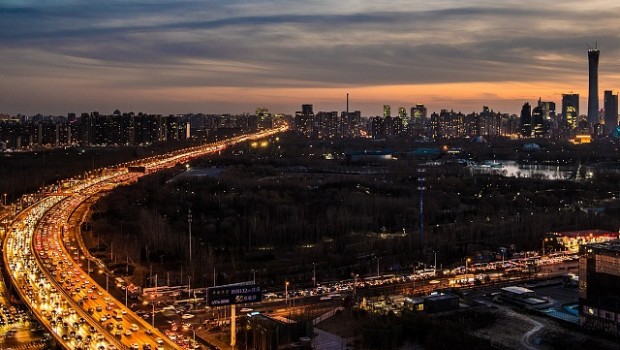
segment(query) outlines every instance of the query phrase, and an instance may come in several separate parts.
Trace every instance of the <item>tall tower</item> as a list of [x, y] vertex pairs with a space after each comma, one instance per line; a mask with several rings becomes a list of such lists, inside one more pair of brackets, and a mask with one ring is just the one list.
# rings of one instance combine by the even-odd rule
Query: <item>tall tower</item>
[[588, 48], [589, 76], [589, 84], [588, 107], [588, 124], [593, 125], [599, 122], [598, 113], [599, 106], [598, 95], [598, 72], [599, 58], [600, 52], [595, 44], [595, 48]]

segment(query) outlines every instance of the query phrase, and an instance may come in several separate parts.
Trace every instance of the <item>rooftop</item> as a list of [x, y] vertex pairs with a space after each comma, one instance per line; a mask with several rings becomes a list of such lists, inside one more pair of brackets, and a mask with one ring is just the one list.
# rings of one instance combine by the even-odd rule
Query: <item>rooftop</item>
[[553, 235], [557, 236], [576, 237], [599, 236], [616, 237], [620, 236], [618, 232], [607, 231], [597, 229], [593, 230], [572, 231], [558, 232], [554, 232]]
[[620, 252], [620, 240], [616, 239], [618, 240], [613, 240], [604, 242], [587, 244], [582, 246], [583, 249], [587, 249], [589, 248], [598, 250], [602, 250], [612, 252], [616, 252], [614, 253]]
[[527, 294], [528, 293], [533, 293], [535, 292], [531, 290], [523, 287], [515, 286], [508, 286], [510, 287], [506, 287], [502, 288], [502, 291], [504, 291], [519, 295]]

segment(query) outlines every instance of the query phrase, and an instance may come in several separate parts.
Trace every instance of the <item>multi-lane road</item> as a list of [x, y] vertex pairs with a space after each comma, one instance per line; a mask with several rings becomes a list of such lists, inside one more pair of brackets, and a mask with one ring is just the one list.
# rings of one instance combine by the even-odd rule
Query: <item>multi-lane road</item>
[[3, 261], [9, 282], [13, 284], [19, 295], [61, 347], [68, 349], [177, 349], [182, 347], [165, 336], [114, 298], [91, 278], [80, 260], [75, 260], [68, 248], [69, 239], [64, 235], [75, 222], [69, 219], [77, 207], [85, 201], [120, 184], [135, 181], [138, 177], [186, 162], [194, 158], [218, 152], [231, 144], [267, 137], [286, 130], [285, 126], [173, 152], [93, 172], [81, 179], [68, 179], [60, 186], [48, 192], [45, 197], [18, 213], [10, 223], [4, 239]]

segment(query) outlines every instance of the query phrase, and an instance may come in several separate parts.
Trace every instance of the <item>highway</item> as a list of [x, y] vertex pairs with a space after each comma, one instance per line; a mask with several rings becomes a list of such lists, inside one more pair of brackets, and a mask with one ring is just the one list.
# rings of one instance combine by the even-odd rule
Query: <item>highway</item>
[[[42, 189], [46, 194], [43, 198], [18, 213], [10, 223], [4, 239], [3, 260], [9, 280], [16, 288], [19, 295], [61, 347], [68, 349], [92, 349], [96, 350], [115, 349], [178, 349], [183, 348], [161, 333], [114, 298], [88, 275], [80, 261], [76, 261], [66, 245], [69, 241], [64, 235], [75, 222], [69, 220], [76, 208], [85, 201], [120, 184], [129, 183], [144, 175], [177, 165], [198, 157], [218, 152], [232, 144], [266, 137], [287, 130], [285, 126], [212, 143], [91, 172], [82, 178], [68, 179], [59, 186]], [[142, 171], [132, 172], [130, 167], [140, 167]]]

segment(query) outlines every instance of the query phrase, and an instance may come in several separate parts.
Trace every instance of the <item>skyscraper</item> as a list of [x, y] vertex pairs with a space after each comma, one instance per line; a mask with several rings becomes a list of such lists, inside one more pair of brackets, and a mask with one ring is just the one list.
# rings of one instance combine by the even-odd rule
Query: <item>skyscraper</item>
[[523, 105], [520, 116], [521, 124], [521, 132], [522, 136], [527, 138], [532, 136], [532, 112], [531, 105], [527, 102]]
[[566, 124], [569, 129], [573, 129], [577, 127], [578, 120], [579, 114], [579, 94], [562, 94], [562, 115]]
[[604, 93], [604, 114], [605, 128], [609, 133], [613, 132], [613, 131], [618, 124], [618, 94], [613, 94], [613, 92], [607, 89]]
[[589, 84], [588, 107], [588, 124], [593, 125], [599, 123], [598, 112], [599, 101], [598, 100], [598, 68], [600, 51], [596, 48], [589, 48], [588, 51], [589, 73]]
[[383, 116], [384, 118], [390, 116], [391, 116], [391, 109], [390, 105], [384, 105], [383, 108]]

